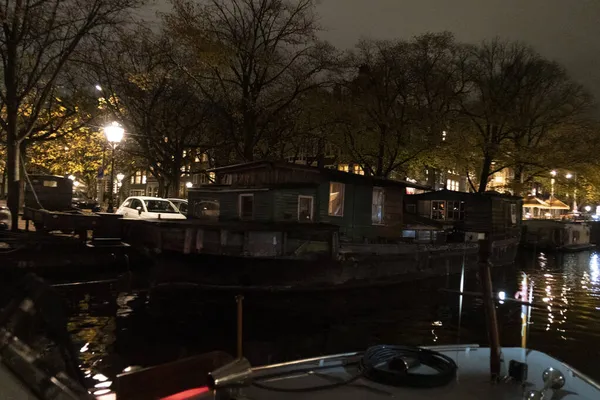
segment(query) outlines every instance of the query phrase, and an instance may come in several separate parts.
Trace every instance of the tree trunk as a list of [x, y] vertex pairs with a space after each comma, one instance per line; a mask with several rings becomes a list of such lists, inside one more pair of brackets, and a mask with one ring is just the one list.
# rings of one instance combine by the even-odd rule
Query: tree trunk
[[383, 177], [384, 175], [384, 171], [383, 173], [384, 168], [385, 148], [385, 132], [381, 132], [380, 139], [378, 148], [378, 152], [376, 170], [375, 175], [378, 177]]
[[243, 162], [249, 162], [254, 160], [254, 150], [257, 133], [256, 118], [252, 110], [247, 110], [244, 112], [243, 133]]
[[251, 134], [245, 133], [244, 143], [243, 154], [243, 160], [244, 162], [248, 162], [253, 161], [254, 155], [254, 149], [253, 138], [249, 136], [251, 136]]
[[165, 182], [163, 178], [157, 176], [158, 186], [158, 196], [160, 197], [164, 197], [165, 193]]
[[524, 187], [524, 166], [522, 165], [518, 165], [515, 167], [514, 174], [514, 178], [512, 184], [513, 190], [513, 194], [517, 196], [522, 196], [522, 194]]
[[10, 122], [12, 118], [8, 117], [7, 146], [7, 205], [11, 213], [11, 226], [13, 231], [18, 231], [18, 224], [20, 185], [19, 169], [17, 164], [18, 160], [19, 145], [16, 139], [16, 125], [12, 127]]
[[181, 177], [180, 174], [174, 174], [171, 178], [169, 185], [170, 185], [170, 197], [177, 198], [179, 198], [180, 186]]
[[482, 193], [486, 191], [488, 180], [490, 173], [492, 158], [490, 155], [486, 154], [484, 157], [482, 165], [478, 190], [478, 193]]
[[[19, 170], [19, 176], [23, 178], [20, 180], [19, 189], [19, 210], [24, 206], [25, 196], [25, 191], [27, 183], [26, 175], [27, 155], [27, 140], [25, 139], [19, 143], [19, 157], [17, 161]], [[40, 207], [43, 205], [39, 205]]]

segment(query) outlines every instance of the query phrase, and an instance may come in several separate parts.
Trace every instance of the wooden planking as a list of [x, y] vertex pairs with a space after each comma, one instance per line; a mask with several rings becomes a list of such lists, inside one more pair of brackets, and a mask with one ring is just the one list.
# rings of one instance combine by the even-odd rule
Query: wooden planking
[[313, 196], [313, 221], [318, 223], [317, 196], [317, 188], [298, 188], [296, 189], [281, 189], [274, 192], [273, 216], [274, 220], [283, 221], [298, 221], [298, 198], [300, 195], [305, 196]]
[[231, 184], [241, 186], [256, 186], [274, 184], [295, 182], [316, 183], [322, 180], [320, 174], [314, 172], [302, 170], [275, 168], [266, 165], [264, 166], [243, 171], [238, 171], [227, 174], [231, 177]]
[[392, 225], [401, 224], [403, 220], [403, 210], [404, 188], [397, 188], [389, 187], [385, 188], [384, 197], [384, 219], [385, 225]]

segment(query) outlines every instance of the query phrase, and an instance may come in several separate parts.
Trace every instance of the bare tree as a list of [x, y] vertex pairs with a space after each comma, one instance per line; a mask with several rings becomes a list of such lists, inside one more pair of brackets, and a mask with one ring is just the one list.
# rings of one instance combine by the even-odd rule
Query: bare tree
[[174, 66], [169, 55], [171, 44], [170, 40], [164, 36], [154, 34], [148, 30], [140, 29], [134, 31], [114, 34], [115, 41], [97, 44], [98, 59], [94, 71], [104, 93], [104, 103], [107, 110], [124, 124], [129, 133], [124, 150], [139, 159], [144, 160], [150, 172], [159, 181], [159, 193], [175, 197], [179, 195], [180, 181], [185, 165], [193, 161], [200, 151], [204, 152], [217, 146], [220, 141], [209, 133], [213, 131], [209, 120], [215, 119], [211, 112], [211, 104], [205, 101], [190, 85], [189, 78]]
[[0, 88], [0, 101], [3, 112], [0, 117], [0, 125], [6, 133], [7, 155], [8, 205], [12, 213], [12, 229], [18, 229], [18, 213], [20, 193], [19, 150], [24, 140], [40, 129], [39, 120], [46, 110], [54, 108], [53, 103], [61, 97], [59, 90], [64, 82], [63, 74], [74, 52], [84, 39], [92, 35], [100, 35], [102, 27], [113, 22], [127, 9], [137, 4], [137, 0], [7, 0], [0, 5], [0, 18], [2, 25], [0, 36], [0, 53], [3, 79]]
[[471, 134], [470, 142], [478, 151], [479, 159], [474, 168], [477, 172], [477, 191], [485, 192], [490, 176], [508, 167], [514, 168], [517, 174], [516, 180], [523, 184], [526, 168], [553, 168], [547, 163], [564, 146], [571, 142], [568, 135], [583, 120], [579, 120], [591, 106], [591, 97], [578, 85], [571, 81], [564, 69], [557, 64], [543, 58], [531, 48], [522, 44], [496, 40], [477, 46], [470, 46], [470, 59], [465, 65], [465, 79], [470, 91], [469, 95], [462, 97], [460, 108], [467, 132]]
[[239, 160], [252, 160], [258, 153], [267, 158], [272, 152], [271, 145], [281, 139], [278, 121], [299, 99], [302, 93], [319, 85], [319, 76], [329, 65], [335, 53], [331, 47], [317, 40], [314, 34], [319, 30], [314, 16], [314, 0], [206, 0], [200, 6], [189, 0], [173, 0], [174, 13], [165, 17], [169, 28], [180, 39], [181, 47], [176, 61], [194, 80], [199, 90], [222, 110], [226, 120], [225, 131]]
[[419, 35], [411, 41], [362, 41], [351, 55], [350, 66], [359, 71], [358, 76], [346, 83], [347, 96], [340, 106], [342, 113], [343, 146], [352, 160], [361, 164], [366, 171], [373, 175], [387, 177], [394, 172], [403, 169], [435, 148], [443, 139], [442, 134], [450, 119], [456, 97], [463, 91], [459, 70], [456, 66], [456, 59], [462, 59], [462, 54], [449, 33]]

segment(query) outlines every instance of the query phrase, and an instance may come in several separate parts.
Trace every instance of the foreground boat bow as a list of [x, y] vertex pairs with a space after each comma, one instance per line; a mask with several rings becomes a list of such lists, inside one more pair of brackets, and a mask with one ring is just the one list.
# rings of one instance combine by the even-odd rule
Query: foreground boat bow
[[[491, 383], [489, 376], [490, 349], [469, 345], [434, 347], [412, 350], [429, 355], [438, 355], [440, 360], [451, 360], [448, 364], [457, 366], [454, 371], [444, 370], [440, 365], [434, 366], [416, 362], [405, 350], [412, 348], [393, 346], [376, 346], [380, 349], [401, 349], [399, 357], [392, 352], [371, 367], [377, 369], [377, 374], [365, 368], [365, 357], [372, 349], [364, 353], [349, 353], [255, 368], [251, 368], [245, 359], [239, 359], [212, 373], [209, 379], [209, 390], [196, 394], [192, 391], [184, 398], [197, 400], [219, 398], [264, 400], [279, 399], [382, 399], [393, 397], [410, 400], [499, 399], [538, 399], [591, 400], [600, 398], [600, 386], [589, 378], [557, 360], [541, 352], [519, 348], [503, 348], [503, 357], [500, 380]], [[399, 358], [405, 361], [405, 366], [396, 364]]]

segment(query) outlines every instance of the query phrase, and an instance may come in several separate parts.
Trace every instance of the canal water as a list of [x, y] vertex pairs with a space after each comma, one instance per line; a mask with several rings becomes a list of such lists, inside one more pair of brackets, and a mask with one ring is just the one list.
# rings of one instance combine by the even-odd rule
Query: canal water
[[[465, 292], [480, 292], [477, 272], [466, 272], [463, 281], [458, 274], [389, 287], [304, 294], [246, 294], [244, 300], [244, 354], [255, 365], [339, 352], [361, 350], [375, 344], [406, 344], [421, 345], [471, 343], [486, 345], [488, 341], [481, 299], [477, 296], [460, 296], [450, 291], [458, 291], [462, 285]], [[72, 315], [68, 328], [80, 351], [83, 369], [88, 376], [112, 377], [129, 367], [154, 365], [213, 350], [222, 350], [235, 355], [236, 331], [236, 304], [234, 294], [206, 294], [192, 288], [182, 287], [175, 291], [149, 294], [144, 290], [130, 291], [116, 285], [99, 285], [85, 288], [61, 290], [69, 301]], [[582, 252], [573, 254], [523, 253], [513, 267], [492, 269], [494, 289], [504, 301], [497, 306], [502, 346], [524, 346], [546, 352], [600, 381], [600, 370], [597, 366], [600, 359], [600, 261], [598, 252]], [[536, 307], [526, 307], [510, 299], [531, 301]]]

